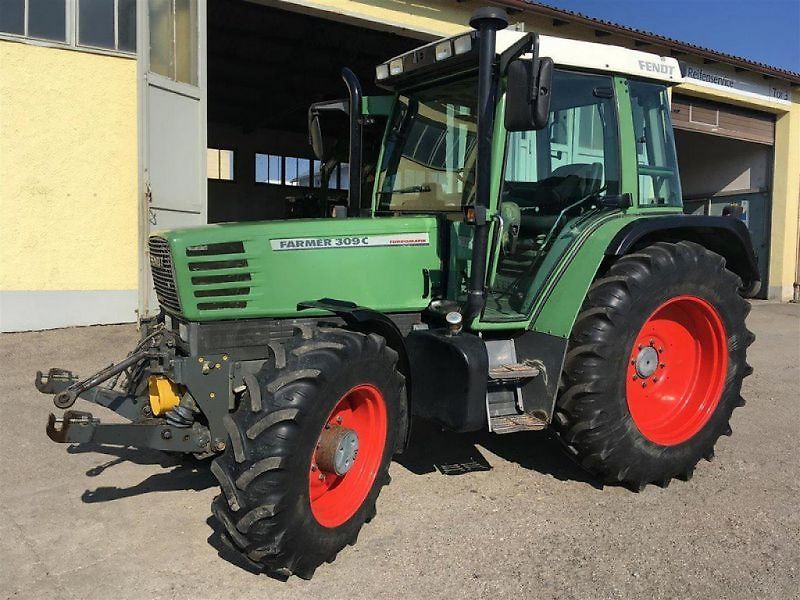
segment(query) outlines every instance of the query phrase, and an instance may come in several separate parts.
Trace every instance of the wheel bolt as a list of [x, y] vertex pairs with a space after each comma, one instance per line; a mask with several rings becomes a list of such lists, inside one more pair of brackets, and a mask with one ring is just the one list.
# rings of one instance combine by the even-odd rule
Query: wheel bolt
[[340, 415], [341, 416], [337, 416], [336, 420], [337, 424], [341, 424], [343, 420], [342, 416]]
[[312, 463], [311, 467], [311, 471], [316, 471], [317, 469], [317, 465]]
[[659, 353], [663, 353], [664, 351], [663, 347], [659, 347], [658, 350]]
[[643, 349], [643, 345], [641, 344], [639, 344], [638, 347], [639, 350]]
[[325, 475], [322, 473], [320, 473], [318, 477], [319, 480], [322, 481], [325, 479]]
[[665, 363], [660, 363], [660, 368], [665, 368], [666, 364], [665, 366]]
[[651, 347], [654, 346], [654, 341], [652, 338], [649, 342], [649, 344]]
[[630, 362], [631, 362], [631, 365], [635, 365], [635, 360], [632, 359]]
[[635, 373], [632, 377], [632, 378], [634, 381], [638, 379], [638, 377]]
[[658, 382], [658, 378], [656, 377], [655, 377], [652, 379], [653, 383], [657, 383]]
[[646, 387], [646, 383], [644, 382], [642, 382], [642, 388], [645, 388]]

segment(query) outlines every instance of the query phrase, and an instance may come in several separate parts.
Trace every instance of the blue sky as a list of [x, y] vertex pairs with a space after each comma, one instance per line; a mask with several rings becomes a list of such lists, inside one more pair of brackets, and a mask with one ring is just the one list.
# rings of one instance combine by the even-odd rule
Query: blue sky
[[543, 3], [652, 32], [800, 73], [800, 0], [542, 0]]

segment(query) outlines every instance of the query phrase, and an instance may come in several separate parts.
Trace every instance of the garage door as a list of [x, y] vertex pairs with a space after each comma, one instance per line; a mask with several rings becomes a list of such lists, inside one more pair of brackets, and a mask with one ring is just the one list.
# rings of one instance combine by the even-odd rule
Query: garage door
[[678, 95], [674, 95], [672, 101], [672, 121], [675, 129], [694, 131], [713, 135], [770, 145], [774, 145], [774, 115], [732, 106], [726, 104]]

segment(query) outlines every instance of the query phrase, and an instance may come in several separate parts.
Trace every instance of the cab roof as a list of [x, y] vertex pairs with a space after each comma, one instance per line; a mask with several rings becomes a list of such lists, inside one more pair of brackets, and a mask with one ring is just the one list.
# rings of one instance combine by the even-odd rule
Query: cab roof
[[[539, 35], [539, 56], [551, 58], [557, 66], [572, 67], [582, 70], [606, 72], [659, 81], [672, 85], [683, 82], [679, 64], [676, 59], [622, 47], [549, 36]], [[376, 84], [387, 89], [402, 88], [424, 82], [432, 73], [457, 72], [477, 66], [477, 31], [469, 30], [460, 34], [440, 39], [395, 57], [376, 67]], [[515, 48], [524, 43], [529, 33], [510, 30], [501, 30], [496, 33], [496, 53], [500, 56], [513, 53]], [[443, 58], [438, 57], [440, 46], [445, 53]], [[531, 53], [521, 56], [530, 59]], [[467, 41], [459, 48], [460, 41]]]
[[[612, 45], [581, 41], [551, 36], [539, 35], [539, 56], [552, 58], [556, 65], [580, 68], [595, 71], [602, 71], [661, 81], [672, 84], [677, 84], [683, 81], [678, 61], [674, 58]], [[502, 54], [525, 36], [524, 32], [502, 30], [497, 32], [496, 47], [498, 54]], [[522, 56], [530, 59], [530, 53]]]

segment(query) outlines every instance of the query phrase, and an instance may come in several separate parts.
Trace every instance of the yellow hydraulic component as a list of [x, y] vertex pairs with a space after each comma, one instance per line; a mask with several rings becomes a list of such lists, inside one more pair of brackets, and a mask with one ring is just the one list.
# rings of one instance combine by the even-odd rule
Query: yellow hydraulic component
[[165, 377], [161, 376], [150, 376], [148, 382], [149, 402], [153, 415], [160, 416], [179, 404], [180, 400], [180, 393], [179, 386]]

